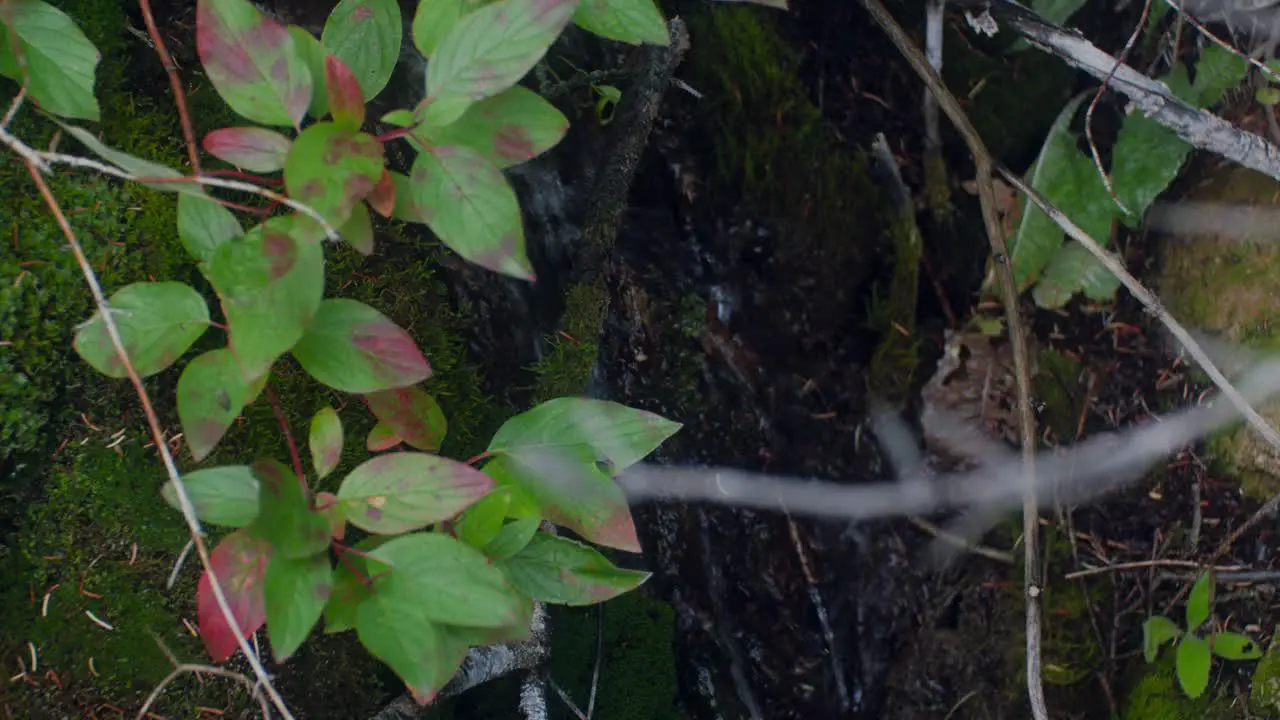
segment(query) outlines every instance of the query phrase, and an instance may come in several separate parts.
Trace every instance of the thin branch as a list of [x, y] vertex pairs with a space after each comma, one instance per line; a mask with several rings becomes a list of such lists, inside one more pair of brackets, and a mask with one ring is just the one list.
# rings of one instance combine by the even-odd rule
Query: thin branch
[[1116, 194], [1112, 181], [1103, 166], [1101, 156], [1096, 144], [1093, 133], [1093, 117], [1096, 107], [1119, 67], [1123, 64], [1146, 24], [1149, 14], [1152, 0], [1145, 0], [1142, 15], [1107, 76], [1094, 95], [1087, 109], [1085, 119], [1085, 130], [1088, 144], [1095, 167], [1110, 197], [1125, 216], [1131, 213]]
[[605, 605], [601, 603], [596, 606], [597, 623], [596, 652], [586, 714], [586, 720], [592, 720], [596, 701], [598, 686], [604, 654], [605, 612]]
[[188, 151], [189, 158], [193, 174], [200, 175], [201, 171], [199, 160], [199, 154], [190, 117], [187, 109], [185, 94], [176, 66], [169, 53], [156, 25], [151, 9], [149, 0], [139, 0], [139, 5], [154, 47], [168, 76], [169, 82], [174, 95], [175, 102]]
[[268, 381], [265, 393], [275, 415], [285, 439], [297, 480], [305, 494], [309, 493], [309, 489], [302, 466], [299, 450], [286, 417], [273, 387]]
[[[1168, 567], [1190, 569], [1202, 569], [1202, 564], [1197, 562], [1167, 559], [1156, 559], [1152, 560], [1130, 562], [1083, 569], [1065, 574], [1064, 579], [1074, 579], [1107, 573], [1159, 567]], [[1240, 571], [1244, 566], [1213, 566], [1214, 571]]]
[[1176, 0], [1164, 0], [1167, 4], [1175, 10], [1179, 16], [1180, 20], [1184, 20], [1193, 26], [1200, 33], [1214, 43], [1233, 55], [1244, 60], [1259, 70], [1272, 82], [1280, 83], [1280, 76], [1265, 64], [1247, 54], [1243, 53], [1231, 44], [1223, 40], [1210, 31], [1204, 24], [1184, 10], [1181, 3]]
[[1027, 345], [1018, 305], [1018, 292], [1010, 264], [1010, 258], [997, 212], [993, 182], [994, 161], [961, 107], [919, 50], [878, 0], [863, 0], [864, 5], [904, 57], [937, 98], [941, 107], [964, 140], [975, 162], [976, 179], [985, 227], [996, 266], [1014, 359], [1025, 488], [1023, 507], [1026, 623], [1027, 687], [1033, 717], [1037, 720], [1049, 720], [1044, 696], [1041, 669], [1039, 598], [1042, 584], [1038, 542], [1038, 521], [1035, 468], [1037, 438], [1030, 400], [1031, 392]]
[[252, 681], [243, 674], [213, 666], [193, 664], [180, 664], [153, 689], [136, 716], [136, 720], [141, 720], [151, 715], [148, 711], [166, 687], [179, 676], [185, 673], [206, 673], [232, 679], [246, 686], [254, 698], [258, 701], [264, 720], [271, 717], [266, 698], [257, 689]]

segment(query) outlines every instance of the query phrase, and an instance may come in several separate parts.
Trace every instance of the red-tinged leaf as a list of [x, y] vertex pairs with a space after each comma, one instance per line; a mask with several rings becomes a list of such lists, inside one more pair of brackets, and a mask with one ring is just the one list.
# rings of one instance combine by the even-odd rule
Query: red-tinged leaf
[[552, 105], [536, 93], [518, 84], [494, 97], [483, 100], [470, 107], [458, 121], [442, 128], [423, 125], [414, 131], [414, 137], [425, 142], [427, 146], [463, 145], [475, 150], [490, 162], [501, 168], [509, 167], [529, 160], [553, 147], [563, 138], [569, 126], [568, 120]]
[[519, 553], [497, 563], [513, 586], [537, 600], [549, 603], [580, 606], [600, 603], [618, 596], [637, 587], [650, 577], [650, 573], [617, 568], [596, 550], [580, 543], [545, 533], [537, 533]]
[[[238, 465], [207, 468], [191, 472], [182, 476], [183, 487], [197, 516], [202, 522], [231, 527], [242, 527], [248, 525], [257, 517], [259, 508], [259, 483], [249, 466]], [[176, 489], [171, 480], [162, 487], [162, 497], [172, 508], [181, 509]]]
[[325, 406], [312, 417], [309, 439], [309, 443], [313, 464], [318, 478], [325, 478], [340, 463], [343, 447], [343, 428], [337, 413], [330, 407]]
[[426, 120], [439, 128], [455, 121], [472, 102], [495, 95], [515, 84], [540, 60], [568, 23], [579, 0], [502, 0], [464, 15], [440, 41], [428, 64]]
[[284, 169], [285, 186], [291, 197], [307, 204], [324, 216], [333, 226], [338, 227], [346, 222], [356, 204], [369, 194], [382, 177], [384, 170], [381, 144], [373, 137], [333, 123], [321, 122], [307, 128], [295, 140]]
[[415, 214], [420, 216], [443, 243], [469, 261], [491, 270], [525, 280], [534, 280], [534, 273], [526, 254], [524, 232], [517, 198], [500, 169], [475, 150], [462, 146], [436, 147], [419, 154], [414, 164], [409, 184]]
[[325, 59], [328, 54], [320, 40], [303, 28], [291, 25], [288, 30], [295, 43], [295, 47], [306, 65], [312, 79], [313, 91], [307, 113], [312, 119], [319, 120], [329, 112], [328, 93], [323, 80], [325, 76]]
[[[208, 307], [199, 293], [189, 286], [179, 282], [141, 282], [126, 286], [114, 294], [107, 303], [132, 368], [142, 377], [158, 373], [176, 361], [205, 331], [209, 325]], [[109, 377], [122, 378], [129, 376], [119, 357], [99, 311], [76, 332], [74, 348], [90, 366]]]
[[646, 43], [666, 46], [669, 40], [666, 22], [654, 0], [582, 0], [573, 17], [575, 24], [599, 36], [636, 45]]
[[395, 433], [389, 424], [382, 421], [378, 421], [367, 437], [366, 447], [369, 452], [380, 452], [395, 447], [403, 442]]
[[386, 86], [400, 56], [403, 28], [399, 4], [394, 0], [342, 0], [331, 12], [324, 26], [322, 40], [325, 47], [349, 66], [359, 80], [366, 100], [372, 99]]
[[325, 75], [331, 113], [335, 124], [357, 131], [364, 122], [365, 110], [364, 97], [358, 80], [349, 67], [338, 56], [330, 54], [325, 59]]
[[183, 245], [199, 263], [207, 263], [221, 244], [244, 234], [242, 227], [230, 210], [210, 198], [192, 194], [182, 193], [178, 199], [178, 235]]
[[416, 387], [407, 387], [366, 395], [365, 399], [371, 411], [396, 439], [420, 450], [432, 452], [439, 450], [447, 432], [447, 420], [438, 404], [432, 396]]
[[246, 0], [199, 0], [197, 7], [196, 39], [198, 52], [207, 75], [216, 90], [232, 109], [246, 118], [266, 125], [297, 126], [310, 104], [313, 82], [309, 69], [285, 26], [266, 16]]
[[257, 461], [251, 467], [260, 484], [259, 513], [252, 527], [255, 534], [269, 542], [275, 554], [292, 559], [306, 558], [319, 553], [329, 546], [331, 523], [326, 515], [313, 509], [308, 491], [292, 470], [275, 461]]
[[446, 535], [435, 533], [414, 533], [390, 540], [369, 554], [390, 566], [391, 570], [374, 581], [373, 596], [418, 604], [422, 609], [423, 616], [435, 623], [472, 627], [509, 628], [520, 615], [520, 599], [499, 570], [489, 563], [482, 553]]
[[414, 385], [431, 376], [431, 368], [411, 337], [391, 320], [374, 309], [358, 301], [340, 298], [324, 300], [306, 333], [293, 349], [293, 354], [306, 371], [323, 384], [341, 391], [355, 393], [370, 393]]
[[278, 171], [284, 167], [292, 142], [288, 137], [269, 129], [257, 127], [231, 127], [213, 131], [206, 135], [203, 141], [205, 150], [216, 157], [236, 166], [253, 172], [266, 173]]
[[425, 453], [400, 452], [377, 456], [361, 464], [345, 478], [337, 494], [349, 523], [369, 532], [379, 534], [398, 534], [421, 528], [454, 517], [488, 493], [494, 484], [491, 478], [463, 463]]
[[208, 265], [208, 277], [219, 295], [229, 328], [229, 345], [245, 378], [261, 378], [277, 357], [291, 349], [303, 335], [319, 307], [323, 295], [324, 273], [324, 256], [318, 241], [306, 235], [304, 223], [295, 223], [296, 215], [270, 219], [244, 236], [220, 245]]
[[316, 509], [327, 517], [330, 523], [330, 535], [332, 539], [340, 541], [345, 538], [346, 526], [346, 519], [335, 494], [325, 491], [316, 493]]
[[271, 558], [265, 571], [264, 592], [268, 631], [274, 656], [277, 662], [283, 662], [291, 656], [306, 638], [319, 619], [330, 597], [333, 585], [333, 573], [327, 553], [306, 558], [290, 559], [277, 555]]
[[177, 389], [177, 409], [184, 436], [194, 460], [201, 461], [213, 450], [244, 407], [253, 401], [264, 387], [267, 379], [266, 374], [254, 381], [246, 381], [234, 356], [228, 349], [216, 349], [197, 356], [187, 365], [179, 379]]
[[396, 196], [395, 184], [389, 170], [385, 170], [378, 183], [366, 198], [368, 205], [379, 214], [384, 217], [390, 217], [395, 208]]
[[[239, 530], [223, 538], [210, 555], [210, 563], [238, 626], [243, 633], [241, 637], [248, 638], [266, 622], [263, 582], [266, 568], [271, 552], [268, 544], [244, 530]], [[238, 646], [239, 639], [229, 625], [216, 600], [207, 570], [202, 574], [198, 584], [197, 601], [198, 623], [201, 639], [214, 662], [223, 662], [233, 654]]]

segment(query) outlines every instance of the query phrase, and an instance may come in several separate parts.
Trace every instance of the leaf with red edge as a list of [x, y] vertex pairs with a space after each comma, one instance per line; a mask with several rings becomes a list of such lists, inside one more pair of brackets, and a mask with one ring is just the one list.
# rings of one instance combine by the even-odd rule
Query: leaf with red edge
[[431, 368], [409, 334], [378, 311], [356, 300], [338, 298], [324, 300], [306, 333], [293, 349], [294, 356], [308, 373], [325, 385], [344, 392], [369, 393], [413, 385], [431, 376]]
[[400, 56], [403, 31], [402, 18], [397, 0], [341, 0], [330, 14], [323, 29], [322, 40], [325, 47], [345, 62], [359, 79], [366, 100], [370, 100], [383, 90], [390, 78]]
[[340, 418], [331, 407], [326, 406], [315, 413], [311, 421], [309, 443], [313, 464], [318, 478], [325, 478], [340, 463], [343, 447], [343, 430]]
[[273, 556], [268, 563], [264, 580], [264, 592], [268, 631], [274, 656], [277, 662], [283, 662], [297, 650], [320, 618], [333, 589], [333, 571], [327, 554], [318, 554], [307, 558], [289, 559], [279, 555]]
[[374, 240], [372, 223], [369, 213], [365, 204], [361, 203], [356, 205], [353, 209], [350, 219], [339, 229], [339, 233], [343, 240], [354, 249], [364, 255], [370, 255], [374, 249]]
[[184, 437], [195, 461], [200, 462], [214, 449], [244, 407], [253, 401], [264, 387], [267, 380], [266, 374], [254, 381], [246, 381], [233, 354], [227, 349], [221, 348], [206, 352], [196, 357], [184, 369], [177, 384], [177, 409]]
[[229, 344], [245, 378], [258, 378], [265, 374], [277, 357], [292, 348], [302, 337], [320, 305], [324, 287], [324, 255], [318, 241], [307, 236], [305, 224], [296, 222], [296, 216], [274, 217], [243, 236], [219, 245], [209, 264], [208, 275], [221, 300], [229, 331]]
[[421, 528], [454, 517], [488, 493], [495, 485], [491, 478], [466, 464], [426, 453], [400, 452], [376, 456], [358, 466], [345, 478], [337, 494], [347, 518], [353, 525], [375, 534], [398, 534]]
[[251, 467], [259, 482], [259, 513], [250, 529], [269, 542], [274, 553], [290, 559], [305, 558], [317, 554], [329, 546], [331, 525], [327, 515], [312, 508], [308, 491], [294, 471], [273, 460], [256, 461]]
[[323, 513], [330, 521], [330, 537], [339, 541], [344, 539], [346, 531], [346, 518], [340, 507], [337, 496], [331, 492], [321, 491], [316, 494], [316, 511]]
[[382, 421], [378, 421], [368, 435], [366, 443], [367, 450], [371, 452], [380, 452], [395, 447], [403, 442], [395, 433], [389, 424]]
[[[210, 554], [210, 563], [236, 622], [246, 638], [258, 630], [266, 621], [263, 581], [271, 550], [267, 543], [244, 530], [239, 530], [223, 538]], [[235, 652], [239, 641], [220, 609], [213, 591], [208, 571], [200, 576], [197, 594], [197, 615], [201, 639], [214, 662], [223, 662]]]
[[540, 532], [535, 535], [521, 551], [508, 558], [495, 561], [513, 586], [537, 600], [550, 603], [578, 606], [596, 604], [616, 597], [637, 587], [650, 577], [650, 573], [618, 568], [595, 549], [568, 539]]
[[246, 0], [199, 0], [197, 7], [196, 40], [198, 52], [207, 76], [219, 94], [235, 112], [250, 120], [268, 125], [297, 126], [310, 104], [313, 80], [304, 58], [295, 47], [293, 38], [284, 25], [266, 16]]
[[366, 201], [370, 207], [384, 217], [390, 217], [395, 208], [396, 196], [395, 184], [389, 170], [385, 170], [378, 183], [366, 198]]
[[380, 180], [384, 171], [382, 146], [375, 138], [331, 122], [320, 122], [305, 129], [294, 142], [284, 169], [285, 187], [292, 198], [309, 205], [336, 227], [346, 222], [356, 204], [369, 194]]
[[481, 101], [470, 107], [458, 121], [442, 128], [421, 125], [414, 131], [413, 136], [431, 146], [465, 145], [477, 151], [490, 162], [503, 169], [531, 159], [555, 146], [564, 136], [569, 126], [568, 121], [560, 111], [536, 93], [517, 84], [498, 95]]
[[203, 143], [205, 150], [216, 157], [236, 166], [253, 172], [266, 173], [278, 171], [284, 167], [292, 142], [288, 137], [269, 129], [257, 127], [231, 127], [212, 131], [205, 136]]
[[576, 8], [579, 0], [502, 0], [464, 15], [440, 41], [431, 57], [427, 70], [427, 121], [436, 126], [444, 126], [456, 120], [472, 102], [495, 95], [515, 84], [540, 60], [568, 23]]
[[432, 396], [417, 387], [406, 387], [366, 395], [365, 399], [371, 411], [397, 439], [423, 451], [438, 451], [447, 432], [447, 420], [438, 404]]
[[358, 79], [348, 66], [338, 56], [330, 54], [325, 59], [325, 74], [330, 110], [335, 124], [353, 130], [358, 130], [363, 123], [365, 115], [365, 103]]
[[419, 154], [413, 166], [409, 184], [415, 214], [421, 217], [439, 239], [465, 259], [488, 269], [521, 279], [534, 280], [534, 273], [525, 251], [525, 238], [518, 201], [514, 192], [499, 168], [477, 151], [465, 146], [434, 147]]

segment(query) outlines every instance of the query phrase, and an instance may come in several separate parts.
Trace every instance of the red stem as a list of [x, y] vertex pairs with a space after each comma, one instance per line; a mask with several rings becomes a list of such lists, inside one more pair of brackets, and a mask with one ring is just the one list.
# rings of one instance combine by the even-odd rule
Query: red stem
[[341, 544], [337, 540], [331, 539], [331, 547], [338, 556], [339, 561], [353, 573], [361, 584], [367, 587], [372, 585], [372, 581], [347, 557], [348, 553], [360, 553], [352, 548]]
[[149, 0], [139, 0], [140, 8], [156, 51], [168, 76], [171, 87], [175, 97], [175, 102], [179, 115], [193, 173], [198, 176], [201, 172], [198, 151], [192, 125], [186, 104], [185, 93], [175, 65], [158, 30], [151, 11]]
[[291, 430], [272, 386], [269, 382], [266, 387], [266, 394], [284, 434], [296, 475], [299, 483], [305, 492], [310, 492], [302, 468], [299, 451], [292, 435]]
[[493, 453], [489, 451], [486, 451], [474, 456], [466, 461], [466, 464], [473, 465], [482, 460], [493, 456]]
[[381, 143], [385, 143], [392, 140], [409, 135], [417, 127], [416, 125], [402, 128], [397, 128], [378, 135], [374, 138]]

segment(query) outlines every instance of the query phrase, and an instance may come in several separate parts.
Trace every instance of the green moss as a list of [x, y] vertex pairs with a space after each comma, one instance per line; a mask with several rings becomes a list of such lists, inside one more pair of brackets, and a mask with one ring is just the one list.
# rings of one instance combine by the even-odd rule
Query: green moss
[[1254, 712], [1266, 715], [1274, 715], [1280, 712], [1280, 630], [1276, 631], [1264, 657], [1258, 662], [1252, 677], [1250, 696], [1250, 705]]
[[875, 329], [883, 334], [872, 359], [867, 376], [867, 387], [879, 398], [896, 405], [905, 404], [909, 399], [915, 378], [919, 346], [915, 331], [917, 310], [919, 266], [922, 252], [922, 240], [913, 215], [899, 215], [891, 225], [894, 258], [888, 289], [873, 318], [878, 319]]
[[1084, 390], [1079, 381], [1081, 365], [1078, 361], [1052, 349], [1042, 349], [1036, 358], [1036, 371], [1032, 379], [1034, 397], [1040, 404], [1040, 422], [1050, 428], [1061, 443], [1075, 439], [1085, 397], [1081, 396]]
[[533, 400], [535, 404], [559, 397], [583, 394], [588, 386], [598, 355], [598, 344], [596, 340], [603, 322], [603, 312], [607, 308], [608, 298], [602, 289], [589, 283], [580, 283], [570, 287], [566, 294], [565, 307], [561, 320], [562, 333], [548, 338], [544, 356], [533, 368], [537, 378]]
[[1155, 663], [1138, 665], [1129, 675], [1128, 689], [1120, 703], [1120, 720], [1223, 720], [1244, 717], [1242, 708], [1235, 708], [1235, 698], [1229, 694], [1220, 695], [1212, 685], [1203, 696], [1194, 700], [1189, 699], [1181, 689], [1176, 678], [1174, 667], [1174, 653], [1166, 651]]

